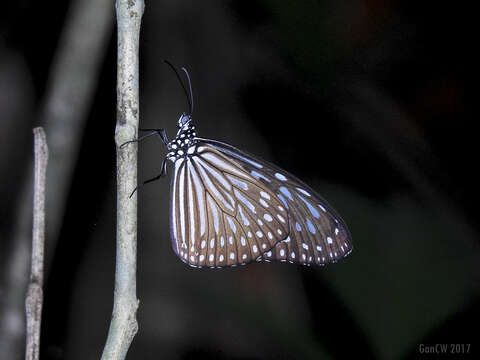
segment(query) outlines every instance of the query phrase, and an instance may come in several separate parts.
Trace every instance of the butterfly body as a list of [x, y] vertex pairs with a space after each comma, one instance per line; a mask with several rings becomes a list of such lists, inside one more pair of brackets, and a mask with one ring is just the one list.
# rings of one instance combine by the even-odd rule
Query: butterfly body
[[177, 123], [179, 129], [175, 138], [167, 144], [167, 148], [169, 152], [166, 157], [169, 160], [173, 162], [181, 158], [187, 157], [192, 155], [193, 153], [194, 146], [197, 141], [196, 136], [196, 129], [192, 122], [191, 116], [183, 113]]

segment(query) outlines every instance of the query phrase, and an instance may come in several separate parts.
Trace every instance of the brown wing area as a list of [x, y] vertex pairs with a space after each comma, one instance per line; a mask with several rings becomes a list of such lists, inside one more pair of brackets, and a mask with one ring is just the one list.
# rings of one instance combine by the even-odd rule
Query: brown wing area
[[[311, 193], [309, 197], [303, 193], [292, 190], [287, 191], [291, 196], [290, 198], [282, 193], [278, 195], [285, 201], [288, 208], [290, 229], [289, 237], [276, 245], [271, 254], [264, 254], [263, 260], [267, 261], [274, 260], [287, 261], [307, 265], [323, 265], [337, 261], [347, 255], [352, 249], [351, 243], [348, 232], [341, 222], [328, 212], [326, 210]], [[283, 191], [289, 188], [285, 187]], [[305, 192], [304, 188], [300, 188]]]
[[210, 140], [203, 140], [208, 144], [240, 164], [241, 168], [268, 188], [282, 203], [288, 214], [289, 236], [277, 243], [273, 249], [264, 253], [259, 260], [266, 261], [285, 261], [307, 265], [323, 265], [337, 261], [352, 252], [353, 246], [347, 226], [333, 208], [318, 194], [310, 187], [294, 176], [276, 166], [237, 149], [229, 145]]
[[289, 232], [289, 217], [286, 207], [268, 186], [244, 169], [239, 161], [224, 154], [208, 144], [197, 143], [192, 156], [175, 161], [174, 179], [172, 180], [171, 231], [174, 251], [183, 261], [193, 266], [200, 267], [204, 266], [215, 267], [242, 265], [257, 259], [287, 237]]

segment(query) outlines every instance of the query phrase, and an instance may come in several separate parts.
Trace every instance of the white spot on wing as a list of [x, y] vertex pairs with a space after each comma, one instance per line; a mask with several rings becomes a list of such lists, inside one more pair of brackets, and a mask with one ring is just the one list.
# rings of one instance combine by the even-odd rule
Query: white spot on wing
[[231, 229], [233, 233], [236, 233], [236, 226], [233, 220], [229, 217], [227, 217], [227, 219], [229, 223]]
[[251, 173], [252, 176], [257, 179], [257, 180], [261, 178], [268, 182], [271, 182], [271, 180], [267, 178], [267, 177], [262, 174], [252, 170]]
[[268, 200], [272, 199], [271, 198], [269, 194], [263, 191], [261, 191], [260, 194], [261, 196]]
[[312, 234], [315, 234], [316, 232], [316, 230], [314, 226], [308, 218], [306, 221], [307, 222], [307, 226], [309, 230]]
[[249, 221], [244, 214], [242, 209], [240, 205], [239, 204], [238, 208], [240, 215], [245, 226], [249, 226], [250, 222]]
[[309, 193], [305, 190], [301, 188], [297, 187], [296, 189], [303, 194], [310, 197], [311, 196], [310, 193]]
[[286, 187], [283, 186], [279, 188], [280, 191], [291, 200], [293, 200], [293, 198], [290, 192]]
[[307, 205], [307, 206], [312, 215], [316, 218], [319, 218], [320, 216], [320, 215], [316, 209], [304, 198], [300, 195], [297, 196]]
[[277, 194], [278, 198], [282, 201], [283, 205], [288, 209], [289, 208], [287, 203], [285, 199], [281, 194]]

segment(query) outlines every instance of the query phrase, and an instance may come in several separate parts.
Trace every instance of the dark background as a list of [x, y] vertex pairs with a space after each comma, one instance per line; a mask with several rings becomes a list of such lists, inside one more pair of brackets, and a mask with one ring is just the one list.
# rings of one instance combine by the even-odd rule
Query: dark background
[[[273, 162], [309, 183], [336, 208], [349, 226], [354, 242], [354, 253], [335, 265], [315, 269], [283, 264], [254, 264], [241, 268], [218, 270], [189, 269], [171, 250], [168, 225], [169, 179], [163, 179], [142, 189], [139, 194], [138, 275], [139, 331], [129, 352], [128, 359], [302, 359], [335, 358], [404, 359], [428, 357], [420, 352], [420, 345], [471, 343], [471, 352], [479, 354], [474, 334], [479, 320], [478, 216], [477, 133], [473, 125], [478, 119], [472, 51], [476, 46], [474, 10], [458, 3], [415, 2], [388, 0], [342, 1], [146, 1], [141, 37], [140, 62], [141, 127], [165, 127], [172, 138], [177, 118], [188, 106], [177, 80], [162, 58], [190, 69], [195, 100], [195, 118], [200, 136], [224, 141]], [[116, 37], [112, 32], [84, 130], [58, 241], [52, 249], [47, 246], [49, 260], [42, 328], [42, 359], [99, 359], [107, 333], [112, 309], [115, 244], [115, 147], [113, 135], [115, 125]], [[1, 180], [0, 261], [7, 259], [16, 207], [31, 154], [31, 127], [36, 126], [53, 59], [71, 1], [8, 1], [0, 17], [0, 172]], [[151, 138], [139, 146], [139, 181], [158, 174], [165, 150], [161, 142]]]

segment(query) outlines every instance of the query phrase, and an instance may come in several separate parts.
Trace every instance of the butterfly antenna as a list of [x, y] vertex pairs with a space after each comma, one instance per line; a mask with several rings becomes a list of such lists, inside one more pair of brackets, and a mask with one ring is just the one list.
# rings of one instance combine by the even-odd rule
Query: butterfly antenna
[[193, 113], [194, 105], [192, 88], [191, 81], [189, 74], [189, 73], [185, 67], [182, 67], [181, 70], [183, 70], [185, 72], [187, 80], [188, 80], [189, 89], [190, 95], [190, 102], [189, 102], [191, 106], [190, 111], [190, 115], [194, 114]]
[[[164, 62], [168, 65], [169, 65], [176, 75], [176, 76], [182, 87], [187, 98], [188, 103], [190, 111], [190, 114], [193, 108], [190, 98], [190, 97], [184, 83], [183, 82], [177, 70], [168, 60], [164, 60]], [[190, 85], [190, 82], [189, 83]]]

